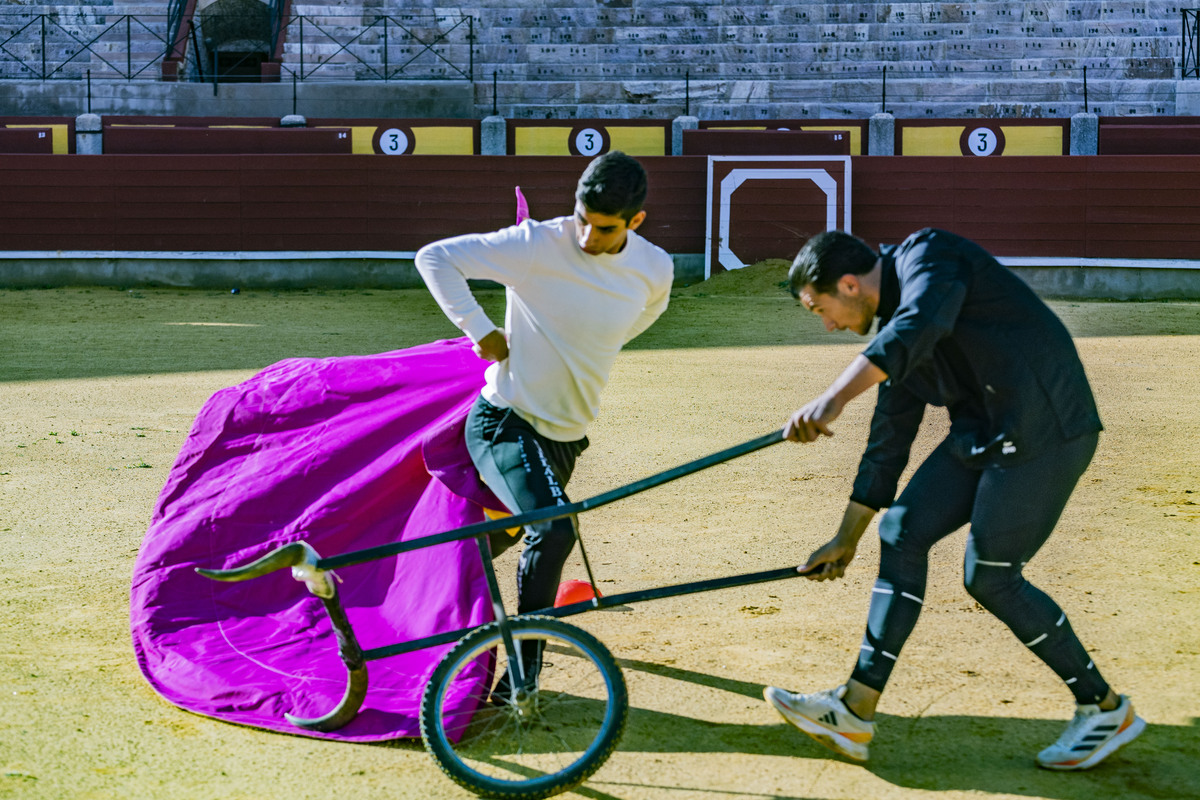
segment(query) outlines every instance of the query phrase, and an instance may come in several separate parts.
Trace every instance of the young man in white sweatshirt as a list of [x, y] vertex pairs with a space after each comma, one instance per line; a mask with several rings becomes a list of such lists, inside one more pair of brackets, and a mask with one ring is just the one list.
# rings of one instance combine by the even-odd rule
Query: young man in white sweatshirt
[[[488, 486], [513, 514], [568, 503], [565, 489], [578, 455], [588, 446], [587, 427], [598, 416], [601, 394], [620, 348], [650, 326], [666, 308], [674, 272], [671, 256], [634, 232], [645, 221], [646, 172], [636, 160], [616, 150], [593, 159], [578, 182], [573, 215], [538, 222], [531, 220], [492, 233], [457, 236], [427, 245], [416, 254], [416, 266], [443, 312], [476, 343], [476, 352], [490, 362], [484, 387], [468, 417], [465, 438], [473, 462]], [[572, 520], [568, 518], [527, 526], [518, 571], [518, 613], [552, 607], [565, 562], [576, 540]], [[490, 320], [472, 294], [466, 279], [486, 279], [505, 285], [507, 305], [503, 329]], [[502, 532], [491, 536], [493, 557], [515, 543], [515, 538]]]

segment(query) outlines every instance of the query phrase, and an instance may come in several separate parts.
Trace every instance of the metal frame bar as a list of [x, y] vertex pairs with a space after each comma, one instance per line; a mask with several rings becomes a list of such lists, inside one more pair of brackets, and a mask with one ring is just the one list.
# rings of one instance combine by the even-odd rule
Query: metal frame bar
[[[566, 617], [587, 612], [652, 600], [799, 577], [805, 575], [796, 566], [788, 567], [634, 591], [583, 601], [565, 606], [538, 610], [530, 613], [541, 616]], [[473, 626], [406, 642], [363, 651], [363, 659], [368, 660], [379, 659], [456, 641], [478, 627]]]
[[600, 507], [715, 465], [783, 441], [782, 429], [623, 486], [584, 500], [556, 507], [535, 510], [515, 515], [473, 524], [449, 531], [403, 542], [381, 545], [318, 560], [316, 567], [321, 570], [332, 570], [355, 565], [430, 546], [469, 538], [505, 529], [558, 519]]
[[1181, 52], [1181, 78], [1193, 77], [1200, 78], [1200, 55], [1197, 50], [1200, 46], [1200, 9], [1182, 9]]

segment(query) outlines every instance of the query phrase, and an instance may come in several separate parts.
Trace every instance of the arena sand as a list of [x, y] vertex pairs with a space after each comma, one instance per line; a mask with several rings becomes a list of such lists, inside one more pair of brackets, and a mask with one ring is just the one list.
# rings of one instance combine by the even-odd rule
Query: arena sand
[[[1200, 402], [1200, 303], [1052, 303], [1074, 334], [1094, 384], [1107, 432], [1056, 533], [1027, 570], [1061, 605], [1117, 690], [1130, 693], [1150, 726], [1139, 740], [1090, 774], [1056, 774], [1036, 770], [1032, 755], [1058, 736], [1071, 712], [1070, 697], [1053, 676], [961, 587], [962, 531], [935, 548], [925, 610], [882, 703], [879, 732], [867, 766], [845, 763], [782, 722], [760, 699], [764, 684], [819, 690], [844, 680], [857, 649], [878, 549], [868, 534], [847, 579], [828, 585], [796, 580], [651, 602], [572, 619], [600, 636], [623, 666], [632, 706], [625, 739], [609, 762], [571, 797], [632, 800], [691, 798], [1045, 798], [1055, 800], [1200, 797], [1200, 700]], [[416, 741], [354, 746], [245, 729], [192, 715], [159, 700], [136, 670], [128, 635], [128, 579], [157, 495], [198, 408], [214, 392], [281, 358], [380, 352], [456, 334], [424, 292], [219, 292], [94, 289], [0, 291], [0, 588], [0, 798], [106, 798], [455, 798], [469, 796], [444, 778]], [[828, 334], [781, 289], [782, 264], [772, 261], [675, 292], [669, 312], [621, 356], [570, 491], [578, 499], [766, 433], [831, 380], [863, 344], [851, 334]], [[831, 535], [839, 519], [866, 434], [872, 401], [864, 396], [845, 412], [834, 438], [809, 446], [782, 444], [584, 515], [582, 531], [605, 593], [796, 564]], [[916, 462], [945, 428], [944, 415], [930, 414], [915, 449]], [[507, 592], [511, 590], [515, 553], [498, 563]], [[493, 291], [485, 302], [495, 311], [503, 299]], [[566, 576], [583, 575], [576, 557]]]

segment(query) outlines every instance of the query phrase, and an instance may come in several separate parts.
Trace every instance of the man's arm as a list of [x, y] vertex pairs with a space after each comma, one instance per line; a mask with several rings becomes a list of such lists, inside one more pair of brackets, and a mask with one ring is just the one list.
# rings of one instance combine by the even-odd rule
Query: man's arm
[[651, 299], [626, 335], [625, 343], [629, 342], [645, 331], [658, 319], [668, 306], [670, 291], [670, 284], [668, 283], [663, 286], [655, 297]]
[[519, 280], [528, 269], [529, 240], [521, 228], [513, 227], [492, 233], [460, 236], [432, 243], [421, 248], [415, 257], [415, 265], [435, 300], [449, 319], [476, 343], [475, 352], [487, 360], [500, 361], [508, 356], [507, 336], [487, 315], [474, 296], [467, 281], [468, 278], [482, 278], [509, 285]]
[[783, 436], [789, 440], [803, 442], [813, 442], [821, 435], [832, 436], [833, 432], [828, 427], [841, 413], [846, 404], [852, 399], [872, 387], [886, 380], [888, 375], [860, 353], [835, 381], [821, 395], [793, 413], [785, 425]]

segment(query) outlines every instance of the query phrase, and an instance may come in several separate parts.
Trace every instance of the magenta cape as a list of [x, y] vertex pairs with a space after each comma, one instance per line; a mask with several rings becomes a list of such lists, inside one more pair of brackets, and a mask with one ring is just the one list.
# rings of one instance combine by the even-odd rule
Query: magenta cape
[[[195, 566], [223, 569], [243, 565], [288, 542], [304, 539], [324, 557], [439, 532], [482, 520], [482, 507], [503, 508], [478, 480], [463, 443], [463, 422], [482, 385], [486, 364], [473, 354], [469, 340], [459, 339], [379, 355], [281, 361], [241, 384], [218, 392], [202, 408], [161, 493], [134, 570], [131, 595], [132, 638], [139, 666], [155, 690], [170, 702], [196, 713], [236, 723], [308, 736], [365, 742], [417, 735], [421, 693], [446, 645], [368, 663], [370, 685], [360, 714], [343, 729], [326, 734], [297, 729], [283, 718], [284, 711], [303, 717], [319, 716], [337, 706], [347, 678], [324, 606], [285, 570], [239, 583], [219, 583], [195, 574]], [[492, 610], [474, 539], [428, 548], [340, 570], [339, 592], [362, 648], [370, 649], [491, 621]], [[486, 680], [484, 665], [466, 680]]]

